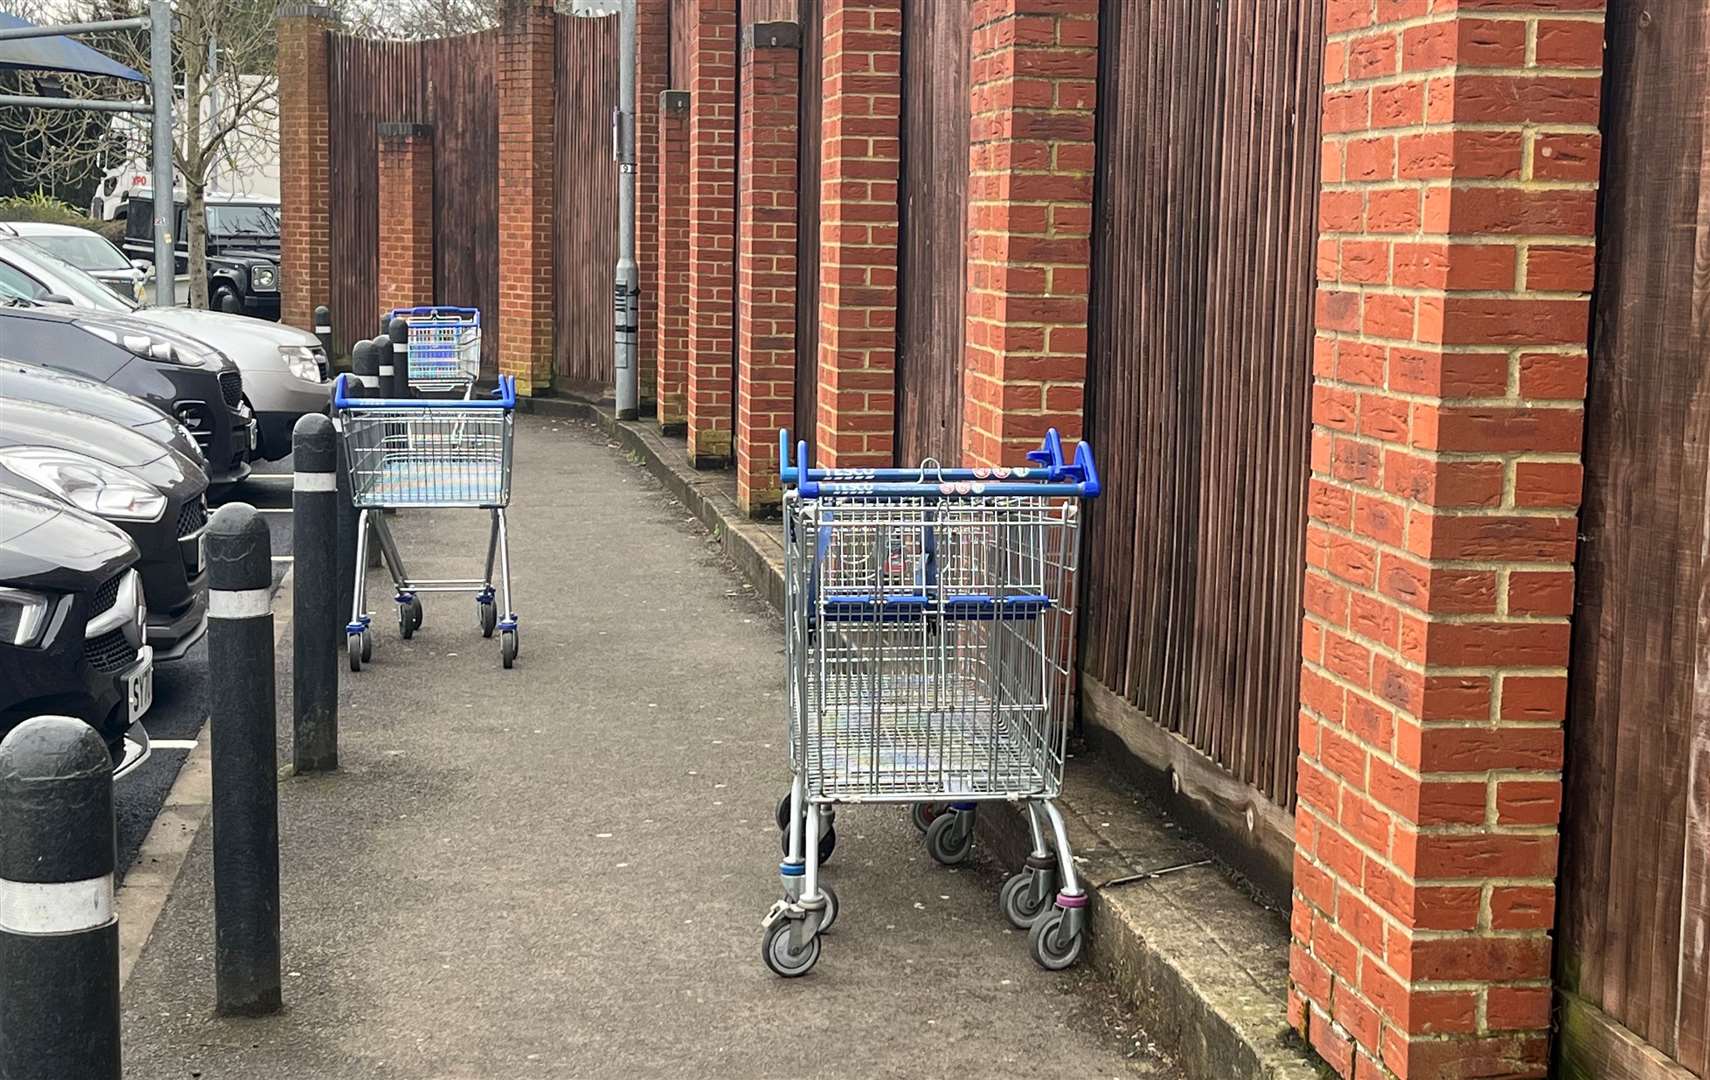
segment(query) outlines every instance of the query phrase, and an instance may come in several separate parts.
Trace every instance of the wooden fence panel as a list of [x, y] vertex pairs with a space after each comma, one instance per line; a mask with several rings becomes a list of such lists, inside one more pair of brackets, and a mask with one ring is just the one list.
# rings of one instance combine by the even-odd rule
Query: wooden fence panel
[[814, 445], [817, 413], [819, 322], [820, 212], [821, 193], [819, 164], [823, 137], [823, 111], [821, 66], [824, 54], [822, 0], [798, 0], [802, 32], [799, 113], [796, 360], [794, 437]]
[[898, 464], [914, 464], [929, 456], [948, 464], [960, 461], [962, 446], [963, 359], [970, 124], [970, 62], [971, 0], [937, 0], [933, 3], [903, 5], [902, 89], [902, 159], [899, 192], [899, 299], [896, 364], [895, 451]]
[[1095, 261], [1087, 431], [1103, 458], [1107, 494], [1090, 506], [1081, 661], [1086, 672], [1235, 777], [1286, 809], [1293, 803], [1312, 340], [1323, 6], [1315, 0], [1237, 0], [1225, 4], [1111, 3], [1102, 7], [1099, 156], [1095, 203]]
[[555, 287], [554, 300], [555, 341], [554, 371], [569, 384], [607, 390], [614, 381], [613, 304], [613, 268], [616, 260], [617, 174], [611, 147], [611, 114], [618, 101], [617, 20], [558, 16], [557, 25], [556, 174], [558, 178], [554, 224]]
[[[1656, 1060], [1665, 1056], [1695, 1076], [1710, 1077], [1710, 342], [1710, 61], [1710, 7], [1700, 3], [1666, 5], [1614, 2], [1608, 7], [1603, 119], [1604, 152], [1580, 546], [1570, 690], [1557, 977], [1577, 1006], [1561, 1040], [1562, 1073], [1573, 1080], [1624, 1080], [1671, 1075]], [[1620, 1050], [1635, 1038], [1652, 1052]]]
[[434, 127], [435, 217], [435, 297], [423, 301], [479, 306], [484, 318], [483, 361], [490, 370], [497, 362], [497, 247], [496, 36], [490, 32], [417, 42], [370, 40], [333, 34], [329, 56], [332, 297], [335, 342], [342, 353], [356, 340], [378, 333], [378, 122], [426, 122]]

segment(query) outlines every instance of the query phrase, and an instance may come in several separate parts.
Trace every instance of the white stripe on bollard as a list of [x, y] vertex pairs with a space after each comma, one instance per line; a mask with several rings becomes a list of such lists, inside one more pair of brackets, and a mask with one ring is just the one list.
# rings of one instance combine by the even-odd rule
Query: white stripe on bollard
[[211, 617], [232, 619], [251, 618], [269, 614], [271, 610], [271, 597], [269, 588], [231, 591], [223, 590], [209, 590], [208, 612]]
[[385, 377], [393, 375], [395, 370], [394, 365], [380, 365], [378, 370], [381, 377]]
[[331, 492], [336, 491], [336, 474], [331, 472], [320, 473], [316, 472], [296, 472], [293, 487], [295, 491], [314, 492]]
[[28, 935], [50, 935], [82, 932], [106, 926], [113, 921], [114, 888], [112, 874], [88, 880], [62, 883], [27, 883], [0, 879], [0, 931]]

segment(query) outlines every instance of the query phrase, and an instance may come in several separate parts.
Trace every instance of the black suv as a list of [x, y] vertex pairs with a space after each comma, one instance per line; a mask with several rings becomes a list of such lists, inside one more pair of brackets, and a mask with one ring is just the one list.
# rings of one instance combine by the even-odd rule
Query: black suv
[[0, 343], [10, 358], [88, 378], [139, 397], [174, 417], [190, 431], [203, 452], [211, 484], [234, 484], [248, 476], [255, 437], [255, 422], [244, 397], [242, 374], [229, 358], [200, 342], [124, 316], [37, 305], [0, 294]]
[[[211, 194], [206, 201], [206, 248], [208, 267], [209, 308], [278, 321], [280, 311], [280, 235], [278, 203], [272, 200]], [[124, 250], [127, 257], [153, 263], [153, 194], [134, 194], [127, 203]], [[173, 231], [176, 241], [174, 274], [188, 273], [188, 250], [185, 203], [177, 203]]]

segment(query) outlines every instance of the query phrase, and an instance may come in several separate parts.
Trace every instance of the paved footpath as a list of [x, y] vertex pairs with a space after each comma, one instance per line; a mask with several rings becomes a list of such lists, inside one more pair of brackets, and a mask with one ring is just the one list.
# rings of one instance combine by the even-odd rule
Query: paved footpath
[[[284, 780], [281, 790], [285, 1012], [262, 1021], [212, 1019], [210, 830], [204, 829], [124, 994], [126, 1074], [131, 1080], [266, 1080], [728, 1077], [1173, 1077], [1091, 974], [1041, 972], [995, 907], [996, 868], [945, 869], [930, 861], [900, 808], [840, 813], [838, 849], [827, 871], [845, 905], [814, 973], [790, 982], [769, 974], [759, 957], [760, 919], [778, 893], [774, 803], [786, 785], [781, 623], [725, 568], [679, 504], [587, 427], [526, 416], [518, 438], [512, 554], [523, 638], [518, 668], [502, 672], [496, 642], [479, 638], [471, 599], [430, 596], [420, 636], [403, 644], [382, 596], [373, 667], [345, 679], [340, 773]], [[440, 510], [395, 518], [404, 550], [434, 576], [455, 575], [484, 549], [483, 517]]]

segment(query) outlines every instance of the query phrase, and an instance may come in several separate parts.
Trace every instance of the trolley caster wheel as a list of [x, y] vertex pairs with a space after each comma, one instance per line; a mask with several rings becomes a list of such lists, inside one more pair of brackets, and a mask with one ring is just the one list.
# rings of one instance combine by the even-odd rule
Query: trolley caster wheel
[[791, 793], [786, 793], [779, 801], [776, 808], [775, 819], [777, 826], [781, 832], [787, 833], [790, 821], [790, 811], [792, 798]]
[[1032, 872], [1024, 871], [1007, 878], [1000, 890], [999, 897], [1000, 910], [1016, 929], [1029, 930], [1050, 909], [1050, 895], [1035, 899], [1033, 886], [1034, 877]]
[[828, 884], [821, 882], [818, 887], [826, 902], [818, 933], [823, 934], [828, 932], [836, 921], [840, 911], [840, 902], [834, 890]]
[[820, 957], [821, 943], [817, 935], [811, 938], [798, 950], [791, 950], [791, 919], [780, 919], [767, 929], [763, 938], [762, 955], [767, 967], [776, 974], [785, 978], [793, 978], [807, 974], [815, 965]]
[[910, 821], [918, 831], [924, 834], [930, 827], [933, 821], [945, 812], [944, 804], [927, 802], [910, 804]]
[[361, 644], [361, 659], [364, 664], [371, 662], [373, 647], [372, 638], [368, 630], [364, 629], [360, 634]]
[[419, 597], [411, 596], [407, 602], [398, 603], [398, 625], [401, 638], [405, 640], [411, 639], [416, 631], [422, 625], [423, 617], [423, 609]]
[[1085, 940], [1085, 934], [1079, 931], [1066, 940], [1062, 940], [1062, 932], [1068, 913], [1059, 907], [1033, 924], [1029, 937], [1030, 950], [1035, 961], [1043, 968], [1053, 971], [1061, 971], [1073, 966], [1079, 959]]
[[[945, 866], [956, 866], [966, 861], [971, 854], [973, 845], [973, 824], [970, 811], [955, 811], [941, 814], [933, 820], [926, 832], [925, 839], [927, 851], [936, 861]], [[964, 823], [961, 818], [966, 814], [971, 819]]]
[[492, 637], [498, 622], [496, 606], [492, 600], [478, 600], [478, 624], [483, 637], [488, 639]]
[[347, 651], [350, 671], [355, 672], [360, 672], [364, 661], [364, 652], [360, 635], [347, 635]]
[[500, 636], [502, 664], [505, 669], [512, 669], [518, 655], [519, 649], [518, 632], [514, 629], [505, 629]]
[[[836, 835], [834, 825], [827, 824], [820, 834], [818, 845], [818, 856], [817, 863], [822, 866], [829, 862], [836, 846]], [[787, 825], [783, 830], [781, 838], [781, 850], [786, 856], [790, 854], [790, 841]]]

